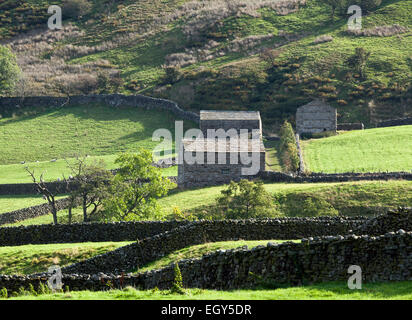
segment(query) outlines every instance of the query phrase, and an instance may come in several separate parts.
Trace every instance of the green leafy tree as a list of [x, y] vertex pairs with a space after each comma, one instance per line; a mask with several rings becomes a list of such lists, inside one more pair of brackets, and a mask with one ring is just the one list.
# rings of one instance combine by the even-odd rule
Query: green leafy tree
[[333, 20], [335, 16], [337, 10], [342, 10], [342, 6], [343, 8], [347, 0], [322, 0], [322, 2], [330, 7], [331, 11], [331, 19]]
[[152, 165], [153, 160], [151, 152], [141, 148], [137, 154], [130, 154], [126, 153], [121, 155], [114, 162], [120, 166], [112, 182], [110, 192], [111, 196], [104, 202], [105, 210], [110, 217], [115, 220], [125, 221], [138, 220], [150, 218], [156, 218], [159, 212], [157, 201], [158, 198], [167, 194], [169, 190], [176, 185], [167, 178], [162, 176], [161, 168], [157, 168]]
[[231, 182], [227, 189], [221, 191], [221, 196], [216, 199], [217, 206], [227, 219], [241, 219], [270, 217], [279, 215], [276, 209], [273, 198], [264, 188], [263, 183], [259, 181], [255, 182], [244, 179], [238, 182]]
[[295, 138], [295, 134], [291, 124], [287, 121], [285, 121], [280, 130], [280, 144], [279, 149], [282, 162], [283, 165], [286, 170], [292, 172], [296, 172], [299, 168], [299, 163], [300, 163], [298, 151]]
[[17, 64], [16, 56], [6, 47], [0, 45], [0, 95], [11, 92], [19, 79], [21, 72]]
[[[113, 174], [109, 171], [105, 169], [104, 161], [96, 162], [89, 164], [86, 162], [86, 158], [79, 158], [79, 156], [73, 164], [68, 163], [68, 166], [71, 170], [72, 175], [71, 184], [73, 187], [70, 196], [73, 205], [79, 198], [82, 207], [83, 215], [83, 221], [88, 222], [93, 219], [102, 207], [103, 203], [108, 196], [109, 183], [113, 178]], [[71, 221], [71, 213], [69, 213], [70, 219]]]

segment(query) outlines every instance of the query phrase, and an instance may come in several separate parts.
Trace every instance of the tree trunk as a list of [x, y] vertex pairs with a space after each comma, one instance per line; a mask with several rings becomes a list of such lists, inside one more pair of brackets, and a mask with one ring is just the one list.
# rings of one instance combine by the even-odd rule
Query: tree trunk
[[52, 212], [54, 224], [56, 225], [58, 224], [57, 215], [57, 211], [54, 201], [53, 202], [51, 205], [52, 205]]
[[68, 223], [71, 224], [72, 222], [72, 206], [70, 205], [68, 209]]
[[87, 212], [87, 197], [84, 196], [83, 199], [83, 221], [86, 222], [88, 221]]

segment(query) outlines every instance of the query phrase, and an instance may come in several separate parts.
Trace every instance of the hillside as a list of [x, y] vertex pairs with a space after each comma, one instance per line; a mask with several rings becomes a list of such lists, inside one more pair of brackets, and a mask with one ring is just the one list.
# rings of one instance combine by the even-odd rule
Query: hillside
[[412, 126], [400, 126], [394, 127], [371, 129], [360, 131], [355, 131], [343, 133], [332, 137], [302, 141], [305, 165], [307, 170], [314, 172], [336, 173], [347, 172], [381, 172], [412, 171]]
[[[58, 32], [26, 31], [45, 24], [48, 3], [59, 4], [62, 1], [30, 0], [26, 1], [5, 1], [0, 5], [3, 19], [0, 25], [0, 35], [16, 54], [27, 80], [19, 89], [30, 95], [117, 92], [130, 94], [137, 93], [173, 99], [186, 109], [256, 109], [261, 111], [268, 131], [285, 118], [293, 119], [296, 108], [314, 97], [323, 97], [339, 108], [339, 120], [343, 122], [360, 120], [369, 126], [382, 119], [410, 115], [412, 111], [407, 99], [411, 97], [412, 60], [411, 53], [412, 2], [405, 0], [386, 0], [377, 8], [363, 15], [363, 32], [351, 35], [346, 31], [347, 15], [337, 15], [332, 22], [329, 7], [318, 0], [304, 0], [272, 1], [170, 0], [166, 1], [132, 0], [112, 1], [90, 0], [91, 10], [78, 19], [71, 18], [66, 21], [64, 30]], [[366, 65], [366, 78], [362, 76], [347, 63], [357, 47], [362, 47], [371, 53]]]
[[[282, 183], [264, 184], [265, 189], [272, 195], [278, 210], [281, 214], [288, 217], [303, 216], [341, 215], [345, 216], [374, 215], [385, 212], [389, 209], [395, 209], [400, 206], [409, 206], [411, 201], [412, 181], [382, 181], [376, 182], [364, 181], [362, 182], [330, 183], [302, 184], [286, 184]], [[216, 199], [225, 186], [212, 187], [190, 190], [174, 190], [167, 196], [159, 199], [160, 211], [158, 218], [163, 219], [181, 219], [181, 216], [177, 217], [172, 214], [176, 207], [188, 218], [203, 218], [208, 219], [212, 218], [221, 219], [221, 216], [213, 216], [213, 211]], [[9, 204], [13, 202], [13, 208], [18, 209], [41, 200], [37, 197], [33, 196], [18, 197], [14, 196], [1, 196], [0, 201], [0, 212], [6, 212]], [[47, 215], [18, 222], [7, 226], [48, 224], [52, 222], [52, 215]], [[73, 210], [73, 221], [82, 221], [82, 211], [80, 207]], [[67, 210], [61, 210], [59, 214], [59, 222], [67, 224]]]

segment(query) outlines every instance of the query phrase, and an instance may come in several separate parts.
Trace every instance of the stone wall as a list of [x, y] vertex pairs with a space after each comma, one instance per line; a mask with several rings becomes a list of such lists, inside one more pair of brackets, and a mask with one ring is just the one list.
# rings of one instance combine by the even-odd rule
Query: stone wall
[[12, 227], [0, 227], [0, 246], [14, 246], [30, 244], [69, 243], [95, 242], [135, 241], [138, 239], [142, 239], [171, 230], [190, 223], [186, 221], [149, 221], [151, 222], [142, 221], [140, 222], [97, 223], [87, 223], [65, 224], [54, 225], [50, 224]]
[[364, 130], [364, 124], [362, 123], [339, 123], [341, 124], [337, 124], [337, 130], [345, 131], [360, 130]]
[[[33, 195], [38, 194], [35, 184], [31, 183], [21, 183], [19, 184], [0, 184], [0, 195]], [[47, 187], [52, 193], [57, 194], [63, 194], [69, 192], [68, 188], [66, 183], [62, 181], [56, 181], [54, 182], [47, 182], [45, 183]], [[172, 163], [172, 165], [164, 163], [162, 164], [159, 162], [153, 165], [160, 168], [167, 168], [175, 164], [175, 162]], [[171, 182], [177, 183], [177, 177], [173, 176], [169, 176], [171, 177], [167, 177]], [[71, 185], [70, 188], [71, 190], [75, 189], [75, 185]], [[117, 170], [110, 170], [115, 174]]]
[[[0, 184], [0, 195], [31, 195], [38, 194], [35, 184], [31, 183], [22, 183], [20, 184]], [[59, 182], [47, 182], [45, 183], [47, 187], [51, 192], [56, 194], [61, 192], [62, 194], [67, 192], [67, 186], [65, 182]]]
[[[214, 253], [208, 254], [199, 259], [184, 260], [179, 262], [184, 287], [225, 290], [254, 287], [263, 283], [297, 285], [330, 281], [347, 281], [349, 265], [359, 265], [362, 270], [362, 279], [366, 282], [412, 280], [412, 233], [401, 230], [376, 237], [351, 235], [345, 236], [332, 236], [313, 239], [302, 239], [301, 243], [268, 244], [251, 250], [244, 248], [229, 250], [220, 250]], [[63, 279], [64, 286], [68, 286], [70, 290], [108, 290], [109, 280], [111, 287], [119, 288], [131, 286], [142, 289], [149, 289], [157, 287], [161, 289], [167, 289], [171, 287], [174, 279], [173, 265], [163, 269], [151, 271], [141, 274], [114, 275], [101, 273], [95, 274], [64, 274]], [[0, 276], [0, 288], [7, 288], [8, 292], [17, 292], [20, 287], [29, 288], [29, 283], [37, 290], [40, 283], [46, 284], [48, 274], [27, 276]]]
[[175, 102], [163, 99], [159, 99], [141, 95], [131, 95], [109, 94], [107, 95], [89, 95], [85, 96], [57, 97], [44, 96], [34, 97], [27, 97], [23, 99], [15, 97], [6, 97], [0, 98], [0, 114], [3, 116], [9, 116], [20, 109], [26, 107], [37, 107], [35, 106], [46, 107], [75, 106], [79, 105], [104, 104], [112, 106], [130, 106], [138, 108], [148, 109], [163, 110], [171, 112], [178, 118], [199, 123], [199, 115], [192, 112], [182, 110]]
[[[179, 187], [184, 188], [202, 187], [225, 184], [230, 183], [230, 181], [240, 181], [242, 178], [247, 179], [251, 177], [242, 175], [242, 168], [246, 168], [251, 166], [242, 164], [241, 160], [244, 153], [238, 153], [237, 158], [238, 164], [231, 164], [231, 154], [226, 153], [226, 164], [218, 164], [218, 153], [208, 153], [204, 152], [204, 164], [189, 164], [185, 161], [184, 161], [178, 165], [178, 183]], [[265, 161], [265, 152], [261, 152], [257, 154], [259, 158], [258, 170], [264, 170], [266, 162]], [[216, 164], [208, 164], [208, 157], [213, 157], [214, 155]], [[184, 151], [184, 160], [188, 157], [192, 152]]]
[[377, 125], [377, 127], [386, 127], [397, 126], [408, 125], [412, 125], [412, 117], [408, 117], [410, 118], [404, 118], [388, 120], [379, 122]]
[[301, 107], [297, 109], [296, 116], [296, 130], [298, 134], [305, 133], [317, 133], [327, 131], [336, 131], [337, 127], [337, 109], [330, 106], [319, 100], [314, 100], [308, 104]]
[[246, 240], [297, 239], [305, 237], [346, 234], [354, 228], [359, 226], [365, 222], [365, 218], [360, 217], [356, 218], [325, 217], [321, 218], [288, 218], [261, 220], [234, 220], [212, 221], [199, 221], [188, 224], [164, 233], [153, 236], [121, 248], [63, 268], [64, 273], [84, 273], [91, 274], [100, 272], [119, 273], [134, 270], [148, 263], [156, 260], [172, 252], [189, 246], [211, 242], [237, 240], [241, 239]]
[[305, 166], [304, 161], [303, 154], [300, 143], [300, 136], [297, 132], [297, 134], [295, 134], [295, 137], [297, 148], [299, 160], [299, 168], [298, 172], [299, 174], [303, 174], [305, 171]]
[[266, 182], [280, 182], [303, 183], [309, 182], [313, 183], [320, 182], [336, 182], [359, 181], [374, 180], [372, 181], [381, 180], [412, 180], [412, 172], [399, 172], [387, 173], [383, 172], [373, 173], [345, 173], [333, 174], [313, 173], [306, 175], [301, 175], [295, 176], [295, 175], [278, 172], [269, 171], [260, 172], [256, 177], [250, 177], [260, 179]]
[[[39, 205], [21, 209], [14, 211], [0, 214], [0, 225], [9, 224], [29, 219], [34, 218], [51, 213], [51, 206], [47, 203]], [[63, 198], [65, 199], [56, 200], [56, 206], [57, 210], [62, 210], [68, 208], [71, 202], [69, 198]]]
[[387, 212], [387, 213], [368, 220], [360, 226], [354, 229], [354, 232], [358, 234], [379, 235], [384, 234], [388, 232], [401, 229], [406, 230], [412, 230], [412, 208], [399, 208], [398, 210], [394, 210]]

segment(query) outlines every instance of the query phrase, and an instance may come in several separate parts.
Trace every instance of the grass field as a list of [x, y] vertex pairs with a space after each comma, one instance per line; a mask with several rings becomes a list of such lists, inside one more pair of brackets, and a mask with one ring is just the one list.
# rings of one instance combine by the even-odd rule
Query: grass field
[[305, 164], [307, 169], [313, 172], [338, 173], [343, 172], [381, 172], [412, 171], [412, 126], [401, 126], [395, 127], [370, 129], [361, 131], [353, 131], [326, 138], [302, 141]]
[[119, 247], [129, 244], [131, 242], [101, 242], [99, 243], [83, 243], [75, 244], [71, 243], [65, 244], [31, 245], [6, 247], [0, 247], [0, 274], [29, 274], [47, 271], [51, 265], [58, 265], [62, 267], [76, 262], [90, 258], [96, 255], [111, 251]]
[[[219, 250], [227, 250], [241, 247], [246, 246], [250, 249], [261, 245], [266, 246], [268, 242], [277, 243], [281, 243], [286, 241], [282, 240], [272, 240], [252, 241], [248, 241], [241, 240], [237, 241], [232, 241], [218, 242], [208, 243], [200, 245], [192, 246], [179, 250], [167, 255], [159, 260], [155, 261], [144, 266], [135, 272], [145, 272], [150, 270], [159, 269], [163, 268], [173, 263], [177, 263], [181, 260], [186, 259], [200, 258], [205, 254], [213, 252]], [[299, 240], [295, 241], [298, 242]]]
[[280, 141], [265, 141], [264, 143], [266, 154], [266, 170], [282, 172], [283, 171], [282, 164], [279, 158], [279, 151]]
[[[133, 242], [91, 242], [87, 243], [47, 244], [45, 245], [29, 245], [5, 247], [0, 247], [0, 274], [29, 274], [46, 271], [50, 265], [58, 265], [62, 267], [67, 265], [87, 259], [96, 255], [111, 251], [119, 247], [127, 245]], [[261, 245], [265, 245], [269, 242], [286, 242], [282, 240], [245, 241], [241, 240], [237, 241], [233, 241], [210, 243], [188, 247], [184, 249], [174, 252], [158, 260], [143, 267], [135, 272], [143, 272], [155, 269], [159, 269], [183, 259], [195, 258], [199, 258], [203, 255], [221, 249], [231, 249], [246, 246], [252, 248]]]
[[[173, 134], [175, 117], [171, 113], [146, 110], [140, 110], [130, 107], [113, 107], [94, 105], [86, 107], [82, 106], [56, 109], [50, 109], [42, 111], [38, 108], [32, 111], [27, 110], [25, 114], [11, 118], [0, 119], [0, 143], [2, 147], [0, 155], [0, 165], [19, 164], [23, 161], [30, 163], [38, 161], [46, 162], [55, 159], [62, 160], [80, 155], [101, 156], [110, 156], [106, 159], [108, 164], [112, 164], [116, 154], [127, 151], [137, 151], [140, 146], [151, 150], [159, 143], [151, 140], [155, 130], [162, 128], [169, 129]], [[56, 168], [60, 171], [65, 161], [61, 161]], [[12, 172], [18, 168], [6, 168]], [[4, 173], [0, 176], [4, 179]], [[44, 163], [43, 168], [47, 169]]]
[[[349, 215], [370, 214], [385, 211], [388, 207], [395, 208], [398, 206], [408, 206], [412, 201], [412, 182], [408, 181], [382, 181], [377, 182], [365, 181], [361, 182], [329, 183], [303, 184], [289, 184], [283, 183], [265, 184], [265, 189], [269, 192], [274, 195], [281, 211], [288, 216], [304, 216], [305, 202], [309, 197], [318, 205], [316, 209], [322, 209], [322, 206], [331, 206], [343, 215]], [[190, 190], [172, 193], [168, 196], [159, 200], [162, 207], [169, 213], [175, 205], [185, 212], [190, 212], [202, 207], [212, 205], [220, 192], [225, 187], [220, 186], [200, 189]], [[317, 214], [313, 211], [313, 215]]]
[[[387, 209], [402, 206], [409, 206], [412, 202], [412, 181], [392, 181], [374, 181], [304, 184], [289, 184], [283, 183], [265, 184], [265, 189], [273, 195], [280, 211], [286, 216], [315, 216], [319, 214], [328, 215], [340, 214], [349, 216], [364, 215], [373, 215], [384, 213]], [[182, 211], [186, 213], [195, 213], [200, 210], [206, 210], [215, 203], [216, 198], [224, 188], [224, 185], [205, 188], [181, 191], [176, 189], [167, 196], [162, 198], [158, 201], [165, 217], [172, 213], [175, 206]], [[44, 224], [52, 223], [52, 215], [43, 216], [15, 223], [9, 226]], [[74, 209], [73, 214], [75, 219], [81, 219], [81, 209]], [[59, 213], [59, 218], [65, 220], [67, 213], [65, 209]], [[17, 206], [22, 206], [27, 199], [23, 198], [23, 203]], [[5, 202], [10, 200], [4, 197]]]
[[221, 291], [194, 289], [187, 289], [185, 295], [172, 294], [168, 291], [152, 291], [154, 290], [141, 291], [128, 287], [122, 290], [114, 290], [97, 292], [85, 291], [58, 293], [35, 296], [33, 295], [25, 295], [9, 298], [15, 300], [412, 300], [412, 281], [405, 281], [403, 282], [373, 283], [364, 283], [362, 290], [352, 290], [348, 289], [347, 284], [342, 282], [332, 282], [306, 286], [274, 289], [238, 290], [230, 291]]
[[[159, 143], [151, 140], [155, 130], [162, 128], [168, 129], [174, 134], [174, 125], [176, 120], [172, 114], [147, 110], [140, 110], [130, 107], [110, 107], [97, 105], [87, 106], [53, 109], [40, 109], [28, 110], [11, 118], [0, 118], [0, 143], [2, 147], [0, 155], [0, 183], [27, 183], [32, 181], [24, 168], [28, 167], [38, 174], [44, 173], [44, 180], [51, 181], [70, 175], [66, 160], [73, 163], [75, 156], [88, 156], [90, 162], [104, 160], [107, 169], [116, 169], [114, 162], [120, 152], [136, 152], [140, 146], [151, 150]], [[165, 175], [177, 176], [177, 167], [165, 169]], [[192, 128], [193, 124], [185, 121], [185, 128]]]
[[[67, 161], [62, 159], [55, 162], [39, 162], [20, 164], [0, 165], [0, 184], [29, 183], [33, 183], [25, 168], [28, 167], [35, 172], [38, 176], [42, 173], [44, 173], [44, 181], [56, 181], [59, 177], [61, 180], [63, 176], [67, 177], [71, 174], [70, 169], [67, 169]], [[100, 160], [104, 161], [106, 169], [115, 169], [118, 167], [114, 162], [118, 155], [109, 155], [105, 156], [90, 156], [87, 160], [88, 163], [92, 163], [95, 161], [99, 162]], [[177, 166], [166, 168], [167, 169], [162, 169], [164, 176], [177, 176]], [[71, 163], [75, 161], [74, 157], [66, 160]]]
[[[25, 208], [42, 204], [46, 203], [42, 196], [32, 195], [34, 196], [4, 196], [0, 195], [0, 214]], [[56, 198], [59, 199], [63, 197], [64, 196], [60, 196]]]

